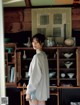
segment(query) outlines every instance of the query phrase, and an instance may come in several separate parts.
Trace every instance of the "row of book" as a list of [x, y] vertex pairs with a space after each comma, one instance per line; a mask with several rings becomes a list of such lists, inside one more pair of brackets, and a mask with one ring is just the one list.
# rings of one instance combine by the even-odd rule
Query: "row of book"
[[7, 81], [10, 82], [15, 82], [15, 74], [16, 76], [15, 71], [15, 67], [14, 66], [10, 66], [9, 64], [8, 69], [8, 74]]

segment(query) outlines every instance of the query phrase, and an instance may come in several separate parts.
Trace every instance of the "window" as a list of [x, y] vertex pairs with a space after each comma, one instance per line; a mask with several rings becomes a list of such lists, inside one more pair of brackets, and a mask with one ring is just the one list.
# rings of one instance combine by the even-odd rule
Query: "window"
[[71, 8], [66, 8], [62, 7], [64, 8], [42, 8], [32, 9], [32, 35], [33, 35], [39, 32], [45, 34], [47, 36], [51, 36], [55, 38], [62, 37], [62, 38], [66, 37], [70, 37], [72, 35], [71, 30], [72, 30], [71, 23]]

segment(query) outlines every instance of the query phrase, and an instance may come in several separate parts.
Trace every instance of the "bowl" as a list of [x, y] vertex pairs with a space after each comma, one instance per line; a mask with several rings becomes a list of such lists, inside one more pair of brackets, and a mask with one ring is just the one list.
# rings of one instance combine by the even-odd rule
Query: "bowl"
[[65, 65], [67, 69], [71, 68], [69, 67], [74, 63], [72, 62], [68, 61], [63, 64]]
[[73, 46], [75, 42], [74, 41], [72, 38], [69, 38], [64, 41], [65, 45], [69, 46]]
[[61, 77], [64, 78], [66, 76], [65, 73], [61, 73]]
[[70, 102], [70, 105], [80, 105], [80, 102]]
[[68, 74], [69, 78], [73, 78], [74, 74], [75, 73], [68, 73], [67, 76]]
[[69, 58], [74, 54], [72, 53], [64, 53], [64, 55], [63, 53], [64, 57]]
[[49, 78], [52, 78], [56, 73], [57, 72], [53, 72], [49, 73]]

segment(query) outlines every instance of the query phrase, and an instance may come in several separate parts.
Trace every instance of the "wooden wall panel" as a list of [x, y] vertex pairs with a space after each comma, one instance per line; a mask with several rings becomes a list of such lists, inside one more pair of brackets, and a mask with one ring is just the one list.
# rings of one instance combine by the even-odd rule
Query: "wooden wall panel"
[[74, 30], [76, 29], [80, 30], [80, 8], [72, 8], [72, 26]]
[[4, 29], [6, 33], [10, 33], [13, 32], [13, 33], [21, 31], [31, 31], [31, 9], [28, 9], [22, 8], [23, 9], [19, 8], [21, 9], [17, 8], [19, 9], [15, 8], [9, 8], [7, 9], [8, 10], [4, 9]]

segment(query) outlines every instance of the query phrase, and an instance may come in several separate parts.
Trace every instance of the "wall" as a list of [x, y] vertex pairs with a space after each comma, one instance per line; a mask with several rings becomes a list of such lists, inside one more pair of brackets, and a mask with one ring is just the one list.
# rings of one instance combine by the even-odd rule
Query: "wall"
[[75, 30], [79, 29], [80, 31], [80, 8], [73, 8], [72, 11], [72, 25], [74, 30], [77, 29]]
[[[29, 8], [4, 8], [4, 28], [6, 33], [18, 32], [23, 31], [31, 31], [32, 29], [31, 25], [32, 26], [31, 11], [31, 9]], [[80, 23], [79, 25], [80, 21], [80, 8], [78, 8], [74, 7], [76, 8], [72, 8], [72, 29], [75, 30], [75, 29], [80, 31]]]
[[56, 0], [56, 4], [73, 4], [73, 0]]
[[4, 8], [4, 29], [6, 33], [13, 33], [23, 31], [31, 31], [31, 9], [21, 8]]

